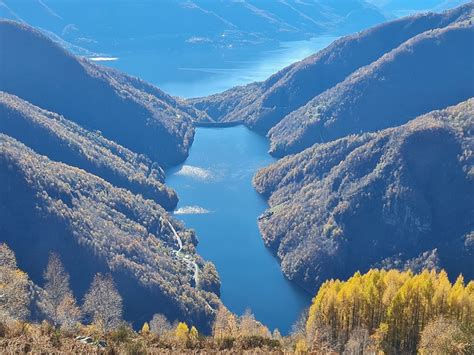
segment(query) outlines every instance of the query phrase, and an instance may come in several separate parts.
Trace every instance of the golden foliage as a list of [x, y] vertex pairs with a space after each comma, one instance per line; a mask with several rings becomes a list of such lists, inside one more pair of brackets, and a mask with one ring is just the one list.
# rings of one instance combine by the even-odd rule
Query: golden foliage
[[412, 352], [416, 350], [422, 329], [433, 319], [440, 316], [450, 317], [463, 325], [472, 324], [474, 316], [474, 295], [472, 282], [465, 286], [463, 277], [459, 276], [455, 283], [451, 284], [445, 271], [424, 271], [419, 274], [414, 274], [410, 271], [401, 272], [396, 270], [389, 271], [373, 269], [363, 275], [358, 272], [347, 281], [329, 280], [323, 284], [313, 301], [306, 326], [308, 334], [314, 334], [316, 328], [324, 326], [329, 327], [333, 337], [341, 339], [345, 344], [353, 330], [357, 328], [366, 329], [372, 336], [372, 340], [383, 350], [387, 352]]

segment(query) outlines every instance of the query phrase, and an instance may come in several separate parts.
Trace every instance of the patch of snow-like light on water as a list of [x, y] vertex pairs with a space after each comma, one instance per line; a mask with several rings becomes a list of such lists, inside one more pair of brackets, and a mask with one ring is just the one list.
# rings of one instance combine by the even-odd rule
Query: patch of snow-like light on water
[[101, 62], [116, 61], [120, 58], [116, 57], [90, 57], [89, 60], [94, 61]]
[[199, 206], [186, 206], [179, 208], [173, 213], [176, 215], [182, 215], [201, 214], [207, 214], [211, 212], [211, 211]]
[[195, 166], [187, 165], [183, 165], [180, 170], [176, 172], [176, 175], [186, 176], [195, 179], [203, 181], [208, 181], [213, 180], [214, 176], [211, 171], [206, 169]]

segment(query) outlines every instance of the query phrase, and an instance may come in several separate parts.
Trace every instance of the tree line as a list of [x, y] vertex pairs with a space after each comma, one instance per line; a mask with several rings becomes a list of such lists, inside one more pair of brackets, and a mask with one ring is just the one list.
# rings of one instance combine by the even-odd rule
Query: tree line
[[320, 288], [309, 310], [304, 335], [300, 340], [300, 347], [314, 350], [321, 347], [332, 348], [338, 351], [345, 349], [350, 353], [363, 353], [380, 350], [388, 354], [410, 354], [418, 352], [429, 354], [474, 353], [474, 281], [466, 284], [461, 274], [452, 284], [445, 271], [425, 270], [418, 274], [408, 271], [372, 269], [365, 274], [357, 273], [346, 281], [334, 280], [326, 281]]
[[[309, 309], [301, 315], [288, 336], [282, 336], [277, 329], [272, 332], [248, 311], [239, 317], [222, 306], [216, 310], [212, 334], [205, 336], [199, 332], [197, 328], [182, 321], [170, 322], [163, 314], [156, 314], [136, 332], [122, 318], [122, 299], [110, 275], [96, 274], [80, 306], [74, 296], [70, 286], [69, 277], [58, 255], [51, 253], [44, 275], [44, 283], [42, 287], [35, 286], [25, 273], [18, 268], [14, 253], [4, 244], [0, 244], [0, 339], [6, 336], [5, 325], [32, 324], [27, 322], [33, 301], [41, 314], [39, 317], [41, 332], [49, 334], [52, 343], [59, 347], [61, 340], [78, 334], [86, 334], [97, 339], [106, 338], [115, 344], [127, 344], [132, 352], [145, 353], [150, 349], [174, 349], [239, 350], [258, 349], [263, 352], [278, 351], [324, 354], [330, 353], [361, 354], [373, 353], [398, 354], [474, 354], [474, 281], [466, 284], [461, 274], [452, 284], [445, 271], [427, 270], [417, 274], [407, 271], [373, 269], [364, 274], [358, 272], [346, 281], [328, 280], [320, 287]], [[20, 326], [22, 333], [26, 331], [24, 326]]]

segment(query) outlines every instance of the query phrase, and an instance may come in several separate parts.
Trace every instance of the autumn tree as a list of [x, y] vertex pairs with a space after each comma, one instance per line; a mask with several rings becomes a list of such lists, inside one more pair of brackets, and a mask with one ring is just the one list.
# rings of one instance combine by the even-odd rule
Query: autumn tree
[[77, 306], [76, 301], [71, 295], [66, 295], [61, 302], [58, 307], [56, 314], [57, 321], [61, 326], [62, 330], [70, 331], [74, 330], [79, 324], [82, 318], [82, 313], [81, 309]]
[[179, 344], [185, 344], [188, 339], [189, 333], [189, 329], [186, 323], [182, 322], [179, 322], [175, 330], [175, 337]]
[[218, 339], [226, 337], [233, 337], [237, 336], [238, 330], [238, 323], [236, 318], [234, 314], [229, 311], [225, 306], [221, 305], [217, 310], [216, 315], [213, 326], [213, 334], [214, 338]]
[[93, 323], [100, 328], [104, 332], [115, 328], [119, 326], [122, 320], [122, 298], [116, 288], [111, 275], [104, 275], [99, 273], [96, 274], [90, 287], [84, 299], [84, 303], [83, 307], [84, 313], [92, 317]]
[[[450, 317], [463, 325], [473, 324], [474, 287], [471, 281], [467, 286], [461, 275], [452, 285], [444, 271], [424, 271], [415, 275], [411, 271], [383, 270], [371, 270], [364, 275], [357, 273], [346, 281], [329, 280], [322, 285], [313, 301], [306, 325], [306, 333], [309, 338], [308, 343], [313, 348], [320, 343], [317, 330], [326, 327], [332, 338], [342, 346], [347, 346], [353, 351], [368, 346], [374, 347], [374, 343], [387, 353], [412, 353], [416, 351], [424, 327], [433, 319], [441, 315]], [[372, 340], [368, 340], [367, 333]]]
[[242, 336], [247, 336], [260, 335], [259, 332], [259, 324], [250, 310], [248, 308], [240, 318], [239, 321], [239, 335]]
[[169, 334], [172, 330], [173, 328], [171, 324], [166, 317], [162, 314], [155, 314], [149, 324], [150, 328], [150, 331], [154, 334], [161, 337], [162, 336]]
[[146, 335], [150, 333], [150, 328], [148, 323], [146, 322], [145, 322], [142, 327], [140, 333]]
[[21, 320], [26, 318], [29, 314], [29, 306], [31, 299], [30, 282], [26, 273], [18, 269], [15, 256], [12, 250], [5, 244], [0, 244], [0, 320], [11, 319], [16, 319]]
[[438, 317], [426, 325], [426, 326], [422, 332], [418, 350], [421, 355], [436, 354], [472, 354], [474, 351], [474, 330], [472, 325], [463, 329], [458, 321], [442, 317]]
[[[38, 306], [45, 316], [56, 325], [62, 325], [62, 322], [67, 323], [66, 327], [68, 327], [79, 320], [78, 308], [72, 292], [70, 288], [69, 275], [65, 270], [60, 258], [57, 254], [51, 252], [44, 275], [45, 284], [39, 296]], [[69, 313], [71, 314], [72, 318], [69, 318]]]

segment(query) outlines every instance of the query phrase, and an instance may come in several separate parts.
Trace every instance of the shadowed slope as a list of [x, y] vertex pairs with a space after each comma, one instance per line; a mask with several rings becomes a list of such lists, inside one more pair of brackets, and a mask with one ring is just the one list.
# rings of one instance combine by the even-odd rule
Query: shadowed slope
[[162, 92], [158, 89], [140, 80], [110, 69], [93, 64], [87, 60], [78, 58], [67, 52], [38, 31], [28, 26], [14, 22], [2, 20], [0, 24], [0, 90], [14, 94], [38, 106], [60, 114], [88, 129], [101, 131], [104, 136], [134, 151], [145, 154], [164, 165], [173, 164], [182, 161], [186, 156], [194, 134], [191, 122], [191, 115], [198, 115], [194, 110]]
[[336, 86], [317, 96], [304, 106], [288, 115], [269, 131], [271, 146], [270, 150], [274, 155], [280, 156], [297, 152], [315, 143], [330, 141], [350, 134], [377, 130], [402, 124], [415, 117], [433, 110], [456, 104], [474, 95], [474, 25], [467, 21], [440, 29], [425, 32], [411, 39], [371, 64], [358, 70]]
[[[77, 296], [81, 298], [96, 272], [111, 272], [124, 299], [125, 317], [139, 326], [156, 312], [164, 313], [171, 319], [188, 319], [205, 331], [209, 331], [214, 314], [209, 305], [215, 308], [219, 303], [218, 297], [207, 289], [219, 293], [218, 277], [207, 273], [215, 268], [203, 267], [207, 264], [195, 252], [196, 239], [192, 231], [187, 230], [151, 200], [146, 200], [123, 189], [115, 188], [107, 182], [82, 170], [51, 161], [6, 135], [0, 134], [0, 213], [2, 220], [0, 231], [1, 238], [16, 251], [21, 268], [28, 272], [34, 282], [40, 282], [49, 252], [54, 251], [60, 254], [71, 277], [72, 286]], [[200, 280], [216, 280], [204, 288], [194, 284], [194, 269], [175, 253], [180, 246], [172, 229], [177, 231], [183, 245], [181, 253], [185, 253], [196, 262], [200, 270]]]
[[170, 188], [164, 185], [164, 172], [157, 164], [150, 161], [146, 156], [137, 154], [103, 137], [100, 133], [87, 131], [76, 124], [57, 114], [39, 108], [15, 96], [0, 91], [0, 131], [15, 138], [39, 153], [48, 156], [50, 160], [60, 161], [70, 165], [78, 167], [103, 178], [117, 186], [127, 188], [148, 198], [153, 199], [167, 209], [175, 209], [178, 199], [176, 193]]

